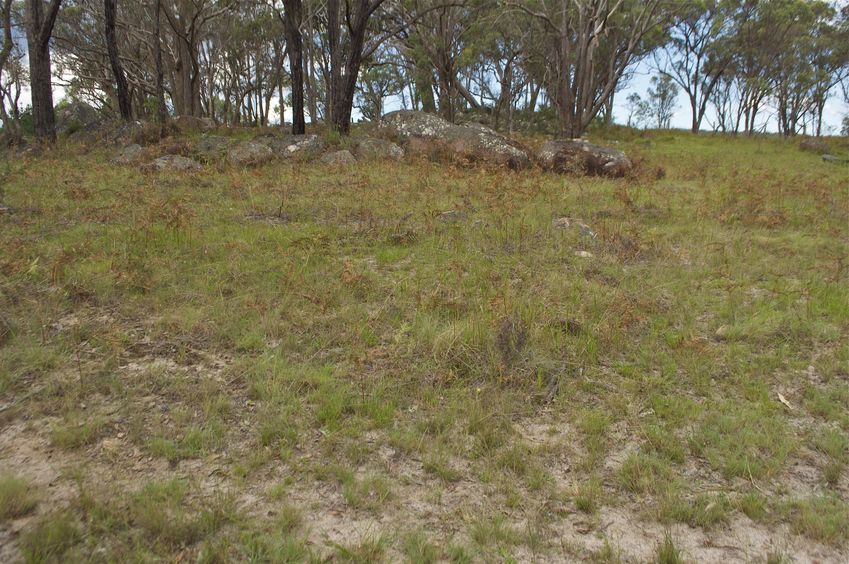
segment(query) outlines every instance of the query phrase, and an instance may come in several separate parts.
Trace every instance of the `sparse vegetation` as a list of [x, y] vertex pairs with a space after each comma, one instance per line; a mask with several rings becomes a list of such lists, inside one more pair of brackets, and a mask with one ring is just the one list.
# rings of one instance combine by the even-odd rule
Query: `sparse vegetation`
[[[0, 347], [0, 449], [2, 518], [23, 528], [14, 548], [30, 561], [396, 561], [682, 561], [705, 556], [688, 535], [707, 530], [718, 545], [736, 546], [730, 527], [792, 531], [783, 552], [839, 560], [846, 555], [849, 400], [846, 390], [849, 330], [849, 190], [846, 171], [777, 138], [698, 137], [679, 133], [614, 130], [595, 133], [613, 137], [641, 163], [634, 175], [620, 180], [449, 166], [420, 161], [362, 163], [343, 170], [315, 163], [280, 161], [249, 171], [223, 166], [187, 173], [148, 173], [107, 165], [103, 149], [65, 142], [50, 153], [8, 161], [0, 223], [0, 313], [13, 329]], [[628, 545], [605, 528], [614, 520], [616, 530], [653, 537]], [[562, 221], [577, 217], [594, 235]]]

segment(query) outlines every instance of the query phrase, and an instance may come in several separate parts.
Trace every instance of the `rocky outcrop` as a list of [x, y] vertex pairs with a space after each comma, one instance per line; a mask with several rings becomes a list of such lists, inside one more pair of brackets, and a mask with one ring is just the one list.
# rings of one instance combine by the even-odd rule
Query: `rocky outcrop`
[[193, 159], [177, 155], [166, 155], [156, 159], [150, 163], [143, 165], [142, 169], [146, 171], [176, 171], [180, 172], [193, 171], [198, 171], [202, 170], [202, 165]]
[[274, 156], [273, 151], [267, 146], [254, 141], [243, 141], [231, 146], [227, 152], [227, 159], [230, 164], [234, 166], [259, 166], [271, 160]]
[[229, 147], [235, 142], [232, 139], [225, 137], [213, 135], [204, 135], [195, 141], [192, 147], [192, 154], [198, 158], [206, 162], [223, 160], [227, 155]]
[[131, 165], [136, 164], [142, 161], [145, 155], [143, 147], [137, 144], [132, 144], [125, 147], [112, 159], [112, 163], [118, 165]]
[[298, 135], [290, 136], [286, 142], [289, 143], [278, 154], [283, 158], [290, 158], [298, 160], [310, 160], [319, 157], [325, 149], [326, 145], [325, 141], [317, 135]]
[[213, 130], [216, 126], [215, 122], [211, 118], [190, 116], [191, 115], [182, 115], [173, 120], [173, 124], [180, 133], [201, 132], [208, 132]]
[[85, 103], [72, 101], [66, 104], [61, 104], [56, 110], [56, 130], [59, 135], [70, 135], [80, 132], [94, 132], [103, 126], [105, 122], [103, 114], [96, 108]]
[[327, 153], [321, 157], [321, 162], [327, 165], [341, 167], [356, 164], [356, 159], [352, 154], [352, 153], [346, 150], [338, 151]]
[[435, 160], [445, 160], [464, 163], [497, 165], [513, 169], [527, 168], [530, 164], [527, 151], [519, 144], [485, 126], [479, 124], [455, 125], [435, 115], [423, 112], [402, 110], [387, 114], [381, 121], [380, 127], [399, 141], [409, 154], [419, 154]]
[[400, 161], [404, 156], [404, 150], [397, 144], [387, 140], [371, 137], [365, 137], [353, 140], [351, 149], [353, 154], [357, 159], [369, 161], [378, 160], [391, 160]]
[[621, 151], [595, 145], [583, 140], [555, 140], [544, 143], [537, 155], [537, 161], [541, 168], [546, 171], [560, 173], [581, 173], [612, 177], [622, 177], [632, 169], [632, 164], [629, 158]]

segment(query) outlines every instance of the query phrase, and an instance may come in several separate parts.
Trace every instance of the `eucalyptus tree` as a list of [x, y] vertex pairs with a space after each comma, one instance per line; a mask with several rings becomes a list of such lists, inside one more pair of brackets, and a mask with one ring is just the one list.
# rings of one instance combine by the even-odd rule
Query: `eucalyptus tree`
[[32, 100], [32, 111], [35, 136], [41, 142], [55, 143], [56, 137], [52, 85], [52, 73], [50, 51], [51, 38], [62, 0], [51, 0], [47, 5], [41, 0], [26, 0], [26, 26], [30, 79], [30, 89]]
[[668, 43], [654, 52], [655, 65], [659, 72], [673, 80], [685, 92], [691, 108], [691, 130], [696, 133], [700, 129], [712, 94], [724, 73], [729, 69], [732, 61], [732, 42], [734, 31], [734, 12], [740, 0], [688, 0], [680, 5], [670, 26]]
[[606, 104], [629, 69], [656, 45], [659, 27], [669, 16], [661, 0], [562, 0], [549, 4], [540, 0], [522, 1], [515, 0], [508, 3], [516, 10], [527, 14], [536, 25], [536, 31], [545, 37], [546, 53], [542, 58], [547, 62], [547, 88], [560, 117], [560, 136], [568, 138], [580, 137]]

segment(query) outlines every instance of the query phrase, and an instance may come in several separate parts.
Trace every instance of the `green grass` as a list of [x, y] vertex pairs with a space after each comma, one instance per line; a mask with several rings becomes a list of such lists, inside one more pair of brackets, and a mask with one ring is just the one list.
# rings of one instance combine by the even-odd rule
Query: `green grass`
[[26, 515], [32, 511], [37, 505], [37, 498], [35, 493], [30, 485], [25, 479], [12, 475], [3, 473], [0, 477], [0, 522], [21, 517]]
[[[28, 466], [16, 465], [0, 485], [5, 520], [26, 516], [19, 546], [34, 559], [107, 560], [293, 561], [339, 559], [481, 560], [634, 559], [620, 550], [562, 546], [555, 532], [574, 518], [592, 531], [610, 509], [676, 530], [676, 542], [660, 542], [658, 561], [680, 560], [678, 531], [692, 527], [720, 537], [743, 514], [760, 527], [788, 526], [832, 557], [843, 542], [849, 401], [845, 383], [849, 356], [849, 185], [845, 168], [829, 165], [780, 138], [620, 132], [619, 145], [643, 164], [631, 178], [615, 180], [455, 167], [426, 162], [368, 163], [341, 170], [310, 163], [276, 162], [251, 171], [212, 166], [192, 174], [148, 174], [107, 164], [112, 150], [68, 143], [39, 157], [9, 158], [2, 203], [14, 211], [0, 215], [0, 313], [14, 330], [0, 348], [0, 424], [34, 458], [50, 451], [67, 506], [37, 509]], [[560, 216], [581, 219], [597, 237], [554, 225]], [[457, 222], [439, 217], [450, 209], [464, 212]], [[797, 467], [816, 468], [799, 479]]]

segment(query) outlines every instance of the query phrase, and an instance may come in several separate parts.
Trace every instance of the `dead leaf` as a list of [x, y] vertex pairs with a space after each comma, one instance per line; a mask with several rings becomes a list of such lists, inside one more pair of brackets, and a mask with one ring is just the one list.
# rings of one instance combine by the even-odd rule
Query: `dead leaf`
[[779, 392], [778, 394], [778, 398], [781, 403], [786, 407], [792, 411], [793, 407], [791, 403]]

